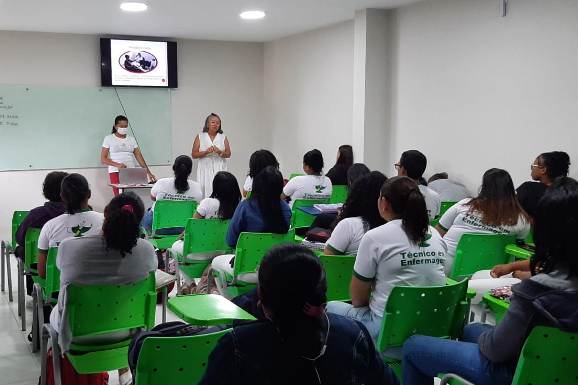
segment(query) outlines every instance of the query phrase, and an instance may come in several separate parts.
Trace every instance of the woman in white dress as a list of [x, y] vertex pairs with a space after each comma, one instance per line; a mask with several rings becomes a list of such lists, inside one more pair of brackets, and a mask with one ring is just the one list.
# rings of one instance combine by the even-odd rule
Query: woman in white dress
[[203, 189], [204, 197], [210, 197], [212, 193], [212, 186], [214, 175], [220, 171], [227, 171], [227, 163], [226, 159], [231, 157], [231, 151], [228, 139], [223, 133], [221, 126], [221, 119], [217, 114], [211, 113], [206, 119], [203, 131], [195, 139], [192, 151], [192, 159], [199, 159], [197, 170], [197, 180], [201, 185]]

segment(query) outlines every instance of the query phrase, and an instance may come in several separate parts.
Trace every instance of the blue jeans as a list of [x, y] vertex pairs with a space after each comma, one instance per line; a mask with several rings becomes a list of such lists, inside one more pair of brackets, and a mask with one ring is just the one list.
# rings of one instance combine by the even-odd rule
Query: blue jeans
[[373, 340], [376, 341], [379, 335], [381, 328], [382, 318], [374, 314], [369, 307], [361, 307], [357, 308], [348, 303], [337, 301], [332, 301], [327, 304], [326, 308], [327, 312], [344, 316], [351, 319], [361, 322], [368, 330]]
[[[434, 377], [439, 374], [454, 373], [477, 385], [510, 385], [514, 374], [515, 366], [509, 363], [501, 364], [492, 363], [481, 354], [477, 341], [482, 333], [493, 327], [485, 324], [469, 324], [464, 329], [462, 341], [457, 341], [418, 335], [410, 337], [403, 346], [403, 385], [432, 385]], [[509, 341], [503, 341], [505, 345]]]

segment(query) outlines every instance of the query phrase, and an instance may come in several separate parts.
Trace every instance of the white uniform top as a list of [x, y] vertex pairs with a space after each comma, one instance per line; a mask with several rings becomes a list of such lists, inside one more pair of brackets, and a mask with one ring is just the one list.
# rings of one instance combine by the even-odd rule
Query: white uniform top
[[439, 194], [433, 190], [426, 186], [418, 185], [420, 191], [424, 197], [429, 218], [431, 220], [438, 216], [440, 212], [441, 204], [441, 199]]
[[[133, 137], [127, 135], [125, 138], [120, 138], [114, 134], [110, 134], [105, 137], [101, 147], [109, 149], [109, 156], [112, 161], [125, 164], [129, 168], [135, 168], [137, 165], [134, 155], [134, 150], [139, 147], [136, 141]], [[119, 172], [118, 168], [110, 165], [108, 167], [108, 172], [110, 173]]]
[[[201, 184], [204, 193], [204, 197], [209, 197], [212, 193], [212, 185], [215, 174], [220, 171], [227, 171], [227, 162], [225, 158], [221, 158], [217, 153], [212, 153], [204, 157], [199, 159], [197, 170], [197, 181]], [[221, 151], [225, 151], [225, 143], [226, 135], [218, 133], [212, 142], [208, 133], [204, 132], [198, 135], [200, 144], [199, 151], [204, 151], [213, 146], [217, 147]]]
[[297, 176], [288, 181], [283, 190], [284, 195], [291, 198], [291, 208], [295, 200], [300, 199], [329, 199], [332, 194], [332, 184], [330, 179], [323, 175], [304, 175], [302, 176]]

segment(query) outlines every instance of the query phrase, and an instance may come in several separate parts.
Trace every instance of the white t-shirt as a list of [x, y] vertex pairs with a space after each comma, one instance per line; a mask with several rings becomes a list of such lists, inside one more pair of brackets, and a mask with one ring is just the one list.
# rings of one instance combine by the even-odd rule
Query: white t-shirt
[[63, 240], [69, 238], [79, 238], [91, 235], [98, 235], [102, 233], [102, 227], [104, 219], [103, 214], [93, 211], [84, 211], [72, 215], [67, 213], [61, 215], [50, 220], [42, 227], [38, 242], [38, 249], [43, 250], [47, 250], [52, 247], [58, 247]]
[[452, 181], [448, 179], [439, 179], [429, 183], [428, 187], [438, 193], [442, 202], [457, 202], [461, 200], [467, 198], [472, 196], [468, 191], [465, 186], [459, 183]]
[[481, 214], [474, 212], [470, 212], [470, 207], [466, 204], [471, 201], [471, 198], [467, 198], [458, 202], [446, 211], [439, 221], [439, 225], [448, 232], [443, 236], [448, 248], [448, 260], [446, 264], [446, 271], [448, 275], [452, 268], [457, 246], [461, 236], [465, 233], [490, 234], [515, 234], [518, 239], [524, 240], [530, 230], [530, 224], [521, 214], [516, 225], [512, 226], [491, 226], [483, 223]]
[[[125, 138], [120, 138], [114, 134], [110, 134], [104, 138], [102, 147], [109, 149], [109, 158], [115, 162], [125, 164], [128, 168], [132, 168], [136, 167], [136, 160], [134, 156], [134, 150], [139, 147], [136, 141], [133, 137], [127, 135]], [[110, 165], [108, 167], [108, 172], [110, 173], [119, 172], [118, 168]]]
[[247, 176], [244, 183], [243, 188], [243, 189], [245, 192], [249, 192], [252, 191], [253, 178], [249, 176]]
[[344, 254], [356, 254], [362, 239], [365, 234], [367, 229], [369, 229], [369, 225], [365, 226], [361, 217], [350, 217], [342, 220], [337, 224], [326, 244], [330, 246], [331, 248]]
[[156, 200], [167, 200], [188, 201], [192, 200], [200, 202], [203, 196], [200, 184], [189, 179], [188, 181], [189, 189], [181, 193], [178, 192], [174, 185], [175, 177], [171, 177], [169, 178], [163, 178], [158, 180], [151, 189], [151, 195], [155, 197]]
[[322, 176], [310, 175], [306, 175], [302, 176], [297, 176], [288, 181], [283, 190], [283, 194], [291, 198], [291, 205], [297, 199], [330, 199], [332, 192], [332, 182], [328, 177], [321, 175]]
[[375, 285], [371, 295], [369, 307], [376, 316], [383, 317], [385, 306], [389, 295], [394, 286], [436, 286], [445, 284], [444, 266], [446, 251], [446, 245], [437, 231], [430, 226], [426, 241], [419, 245], [415, 245], [410, 241], [402, 227], [402, 221], [397, 219], [371, 230], [366, 233], [361, 242], [357, 255], [354, 267], [354, 275], [358, 278], [366, 281], [375, 280]]
[[440, 210], [441, 206], [441, 199], [439, 194], [433, 190], [426, 186], [419, 184], [418, 186], [420, 191], [425, 198], [426, 206], [430, 220], [434, 219], [435, 217], [439, 215]]
[[218, 218], [218, 214], [220, 206], [220, 200], [213, 198], [204, 198], [200, 203], [197, 208], [197, 213], [206, 219]]

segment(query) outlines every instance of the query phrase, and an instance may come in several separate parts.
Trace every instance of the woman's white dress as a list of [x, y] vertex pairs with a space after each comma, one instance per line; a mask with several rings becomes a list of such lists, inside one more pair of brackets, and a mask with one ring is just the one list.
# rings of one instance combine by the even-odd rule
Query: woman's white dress
[[[227, 171], [227, 162], [225, 158], [221, 158], [217, 153], [212, 153], [204, 157], [199, 159], [197, 170], [197, 180], [201, 185], [203, 189], [204, 197], [209, 197], [212, 193], [212, 184], [215, 174], [220, 171]], [[221, 151], [225, 151], [225, 143], [226, 135], [218, 133], [213, 141], [211, 139], [208, 133], [204, 132], [198, 135], [200, 145], [199, 150], [204, 151], [213, 146], [217, 147]]]

